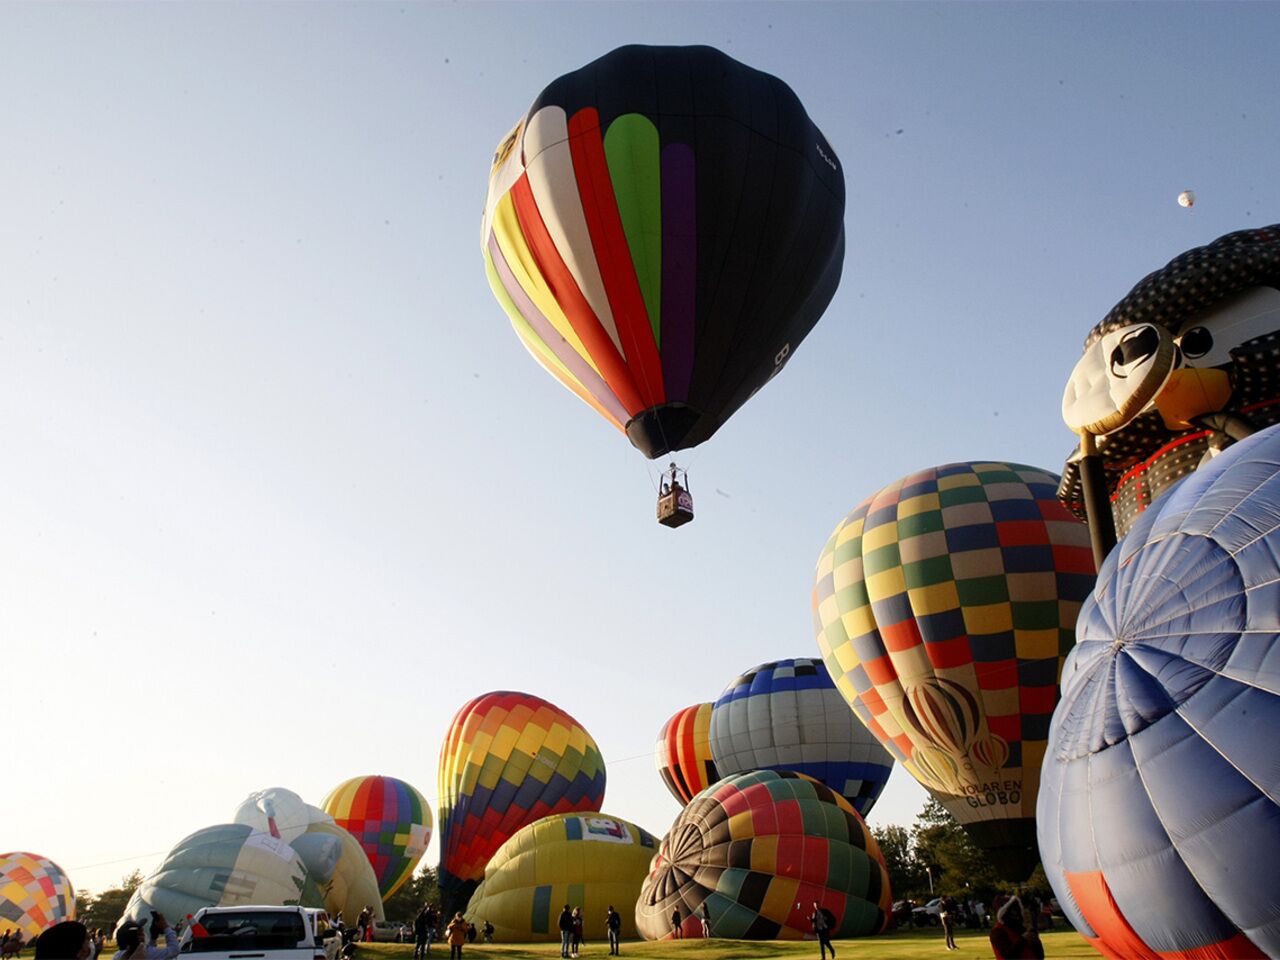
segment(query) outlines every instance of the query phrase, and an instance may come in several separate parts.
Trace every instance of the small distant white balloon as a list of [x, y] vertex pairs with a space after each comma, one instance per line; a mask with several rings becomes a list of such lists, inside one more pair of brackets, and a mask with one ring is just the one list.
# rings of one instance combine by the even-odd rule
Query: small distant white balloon
[[1187, 190], [1182, 192], [1178, 196], [1177, 201], [1179, 205], [1185, 208], [1189, 208], [1193, 207], [1196, 199], [1194, 191]]

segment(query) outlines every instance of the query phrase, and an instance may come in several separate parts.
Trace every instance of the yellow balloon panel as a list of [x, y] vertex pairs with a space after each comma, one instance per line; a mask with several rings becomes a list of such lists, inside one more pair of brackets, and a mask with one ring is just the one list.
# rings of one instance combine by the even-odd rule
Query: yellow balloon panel
[[68, 878], [58, 865], [47, 859], [34, 854], [22, 852], [0, 853], [0, 930], [21, 930], [24, 940], [29, 941], [54, 924], [75, 918], [75, 893]]
[[341, 911], [345, 918], [356, 918], [364, 907], [373, 907], [374, 919], [383, 920], [385, 916], [377, 878], [361, 844], [349, 831], [332, 823], [313, 823], [307, 829], [307, 834], [317, 834], [336, 838], [342, 844], [329, 880], [319, 883], [326, 910], [332, 917]]
[[601, 813], [553, 815], [526, 826], [499, 848], [485, 870], [485, 879], [472, 895], [465, 917], [480, 927], [486, 920], [495, 926], [495, 939], [501, 942], [554, 941], [559, 939], [558, 918], [565, 905], [582, 908], [586, 939], [606, 940], [605, 918], [610, 904], [622, 916], [621, 937], [636, 938], [634, 906], [659, 842], [650, 833], [624, 820]]

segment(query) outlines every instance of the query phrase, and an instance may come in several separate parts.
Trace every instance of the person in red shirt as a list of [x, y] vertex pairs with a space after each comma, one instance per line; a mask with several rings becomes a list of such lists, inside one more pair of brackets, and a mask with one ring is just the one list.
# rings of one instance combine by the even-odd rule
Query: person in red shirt
[[990, 933], [990, 941], [996, 960], [1044, 960], [1045, 954], [1043, 946], [1035, 930], [1027, 930], [1022, 903], [1015, 895], [997, 906], [996, 921]]

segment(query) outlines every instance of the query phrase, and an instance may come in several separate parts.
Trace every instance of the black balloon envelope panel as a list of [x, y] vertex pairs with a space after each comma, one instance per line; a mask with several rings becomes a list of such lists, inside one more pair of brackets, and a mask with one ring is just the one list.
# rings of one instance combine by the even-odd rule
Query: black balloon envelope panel
[[837, 288], [843, 263], [845, 190], [841, 164], [788, 85], [710, 48], [626, 46], [552, 82], [537, 98], [495, 153], [480, 238], [491, 288], [527, 349], [541, 365], [652, 458], [703, 442], [780, 369], [823, 314]]
[[[1188, 250], [1139, 282], [1093, 329], [1065, 388], [1062, 407], [1064, 421], [1074, 431], [1093, 435], [1102, 461], [1118, 533], [1122, 536], [1148, 506], [1178, 480], [1194, 470], [1225, 442], [1222, 424], [1227, 416], [1254, 429], [1280, 421], [1280, 225], [1228, 234], [1207, 245]], [[1064, 467], [1060, 498], [1080, 517], [1085, 516], [1079, 466], [1073, 456]]]
[[1280, 957], [1280, 915], [1275, 906], [1280, 880], [1280, 771], [1276, 763], [1275, 735], [1280, 723], [1280, 426], [1275, 425], [1235, 444], [1184, 480], [1139, 516], [1102, 566], [1095, 591], [1081, 611], [1077, 644], [1064, 664], [1061, 700], [1053, 717], [1037, 810], [1039, 844], [1046, 873], [1071, 923], [1105, 955], [1128, 957]]

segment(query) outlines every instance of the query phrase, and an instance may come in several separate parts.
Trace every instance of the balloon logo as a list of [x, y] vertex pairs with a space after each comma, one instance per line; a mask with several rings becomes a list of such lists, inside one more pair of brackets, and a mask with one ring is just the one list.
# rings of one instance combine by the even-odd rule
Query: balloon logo
[[668, 47], [625, 46], [556, 80], [543, 90], [495, 152], [481, 228], [481, 246], [490, 287], [522, 342], [539, 364], [652, 458], [702, 443], [778, 371], [819, 319], [836, 291], [843, 263], [845, 186], [835, 153], [786, 84], [706, 46]]
[[819, 557], [812, 601], [818, 645], [841, 693], [867, 728], [952, 813], [1008, 880], [1024, 880], [1036, 866], [1035, 800], [1062, 659], [1073, 642], [1076, 615], [1094, 580], [1088, 531], [1057, 499], [1058, 478], [1037, 468], [998, 462], [949, 464], [917, 473], [880, 490], [841, 521]]
[[978, 735], [981, 721], [981, 708], [975, 695], [958, 682], [942, 677], [932, 677], [927, 680], [905, 685], [906, 701], [903, 715], [919, 737], [955, 754], [967, 754]]

